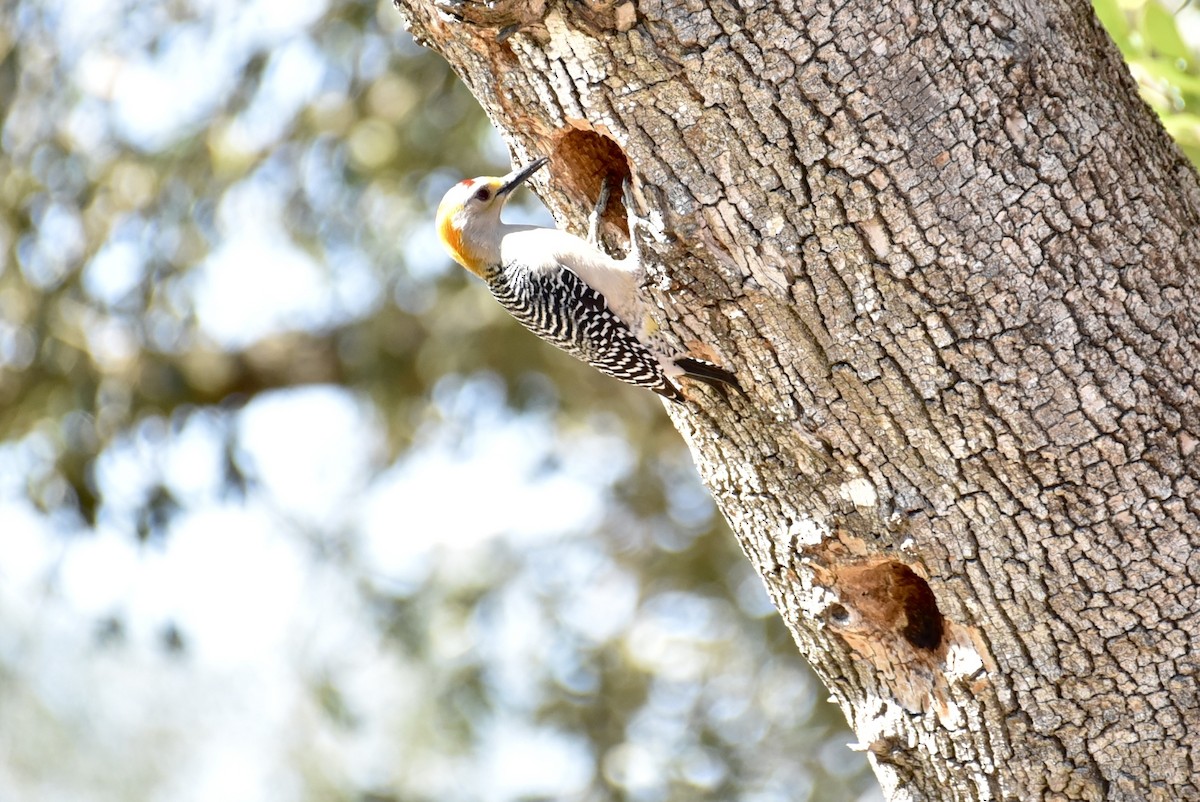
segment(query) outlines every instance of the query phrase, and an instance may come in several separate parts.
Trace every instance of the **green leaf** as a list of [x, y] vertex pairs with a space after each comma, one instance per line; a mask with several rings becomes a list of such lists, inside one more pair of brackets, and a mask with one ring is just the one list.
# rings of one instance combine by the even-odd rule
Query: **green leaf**
[[1094, 0], [1093, 5], [1094, 10], [1099, 20], [1122, 52], [1127, 54], [1132, 48], [1129, 35], [1130, 31], [1129, 20], [1126, 13], [1120, 6], [1117, 0]]
[[1193, 56], [1192, 51], [1179, 33], [1176, 16], [1158, 3], [1148, 3], [1143, 10], [1143, 28], [1148, 48], [1151, 52], [1170, 59], [1190, 63]]

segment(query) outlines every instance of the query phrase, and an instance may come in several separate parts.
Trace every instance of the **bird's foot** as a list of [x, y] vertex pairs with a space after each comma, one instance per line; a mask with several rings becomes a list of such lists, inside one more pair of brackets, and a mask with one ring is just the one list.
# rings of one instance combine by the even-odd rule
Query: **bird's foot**
[[603, 180], [598, 198], [593, 211], [589, 216], [588, 241], [593, 247], [600, 248], [599, 241], [599, 229], [601, 218], [608, 204], [610, 196], [610, 180], [607, 175]]

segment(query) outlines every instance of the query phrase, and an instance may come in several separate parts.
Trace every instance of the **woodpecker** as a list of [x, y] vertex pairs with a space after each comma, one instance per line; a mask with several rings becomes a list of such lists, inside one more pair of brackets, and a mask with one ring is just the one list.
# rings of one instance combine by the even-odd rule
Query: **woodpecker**
[[588, 240], [554, 228], [503, 224], [500, 214], [510, 194], [550, 160], [543, 157], [502, 177], [480, 177], [461, 181], [444, 195], [435, 217], [439, 236], [451, 258], [484, 281], [500, 304], [534, 334], [608, 375], [680, 403], [685, 399], [676, 380], [683, 376], [699, 380], [723, 390], [728, 386], [742, 392], [734, 374], [718, 366], [677, 352], [655, 337], [656, 327], [638, 291], [643, 275], [637, 243], [637, 218], [627, 182], [623, 190], [629, 226], [630, 248], [625, 259], [612, 259], [599, 248], [597, 238], [600, 217], [609, 199], [606, 181], [590, 220]]

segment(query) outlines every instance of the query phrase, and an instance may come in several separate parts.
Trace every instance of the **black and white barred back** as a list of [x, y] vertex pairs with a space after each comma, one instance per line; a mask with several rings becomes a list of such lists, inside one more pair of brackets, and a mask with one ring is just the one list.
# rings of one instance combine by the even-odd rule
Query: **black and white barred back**
[[569, 270], [533, 271], [519, 265], [508, 265], [488, 277], [488, 284], [494, 296], [521, 324], [541, 338], [608, 375], [633, 385], [646, 388], [673, 400], [683, 400], [679, 390], [667, 377], [656, 355], [636, 337], [630, 328], [611, 311], [604, 297]]

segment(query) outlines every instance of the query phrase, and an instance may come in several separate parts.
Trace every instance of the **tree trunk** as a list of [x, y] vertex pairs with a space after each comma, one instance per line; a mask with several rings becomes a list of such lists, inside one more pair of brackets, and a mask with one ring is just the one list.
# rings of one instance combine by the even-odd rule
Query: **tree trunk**
[[[1196, 175], [1140, 99], [1118, 53], [1083, 0], [981, 0], [762, 4], [691, 0], [491, 2], [397, 0], [413, 34], [449, 59], [524, 161], [548, 153], [538, 190], [557, 217], [579, 232], [604, 175], [632, 175], [640, 211], [655, 224], [643, 247], [663, 325], [692, 352], [737, 372], [748, 396], [728, 399], [689, 384], [693, 404], [670, 410], [712, 491], [806, 656], [838, 700], [890, 799], [1200, 800], [1200, 410], [1195, 373], [1200, 357], [1200, 186]], [[610, 243], [624, 249], [623, 214], [614, 200], [604, 221]]]

